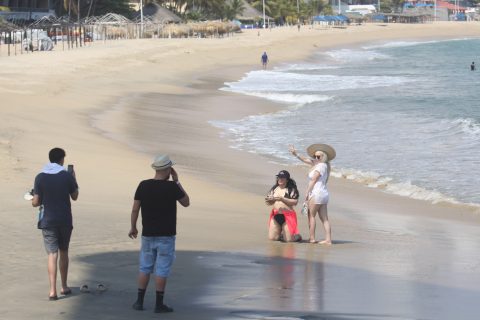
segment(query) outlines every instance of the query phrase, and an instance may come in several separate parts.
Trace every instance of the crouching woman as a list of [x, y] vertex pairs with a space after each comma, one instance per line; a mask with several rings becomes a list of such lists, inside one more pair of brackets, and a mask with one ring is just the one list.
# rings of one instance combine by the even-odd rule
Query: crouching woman
[[295, 181], [291, 179], [288, 171], [282, 169], [276, 176], [276, 183], [270, 190], [265, 200], [265, 203], [273, 207], [270, 214], [269, 225], [269, 240], [281, 240], [289, 242], [296, 241], [300, 241], [301, 237], [298, 232], [296, 211], [292, 208], [298, 203], [299, 193]]

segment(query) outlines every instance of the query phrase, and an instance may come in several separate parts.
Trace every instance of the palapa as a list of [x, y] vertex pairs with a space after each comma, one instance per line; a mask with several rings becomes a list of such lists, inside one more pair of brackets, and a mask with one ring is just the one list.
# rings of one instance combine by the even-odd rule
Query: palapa
[[[167, 9], [156, 3], [149, 3], [143, 7], [143, 17], [154, 23], [178, 23], [182, 21], [182, 19]], [[137, 11], [135, 18], [137, 22], [140, 17], [140, 11]]]

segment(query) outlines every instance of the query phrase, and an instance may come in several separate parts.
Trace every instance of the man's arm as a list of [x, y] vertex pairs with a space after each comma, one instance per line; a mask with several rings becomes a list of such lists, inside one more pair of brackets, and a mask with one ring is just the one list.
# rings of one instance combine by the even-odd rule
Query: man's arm
[[73, 178], [72, 184], [73, 182], [73, 188], [75, 188], [75, 191], [70, 194], [71, 199], [74, 201], [76, 201], [78, 198], [79, 192], [78, 185], [76, 179], [76, 174], [73, 168], [71, 173]]
[[41, 203], [40, 198], [38, 194], [34, 194], [32, 201], [32, 205], [33, 207], [37, 207], [41, 205]]
[[128, 235], [131, 239], [137, 238], [138, 232], [137, 227], [136, 227], [139, 214], [140, 210], [141, 201], [139, 200], [134, 200], [134, 201], [131, 214], [131, 227], [130, 231]]
[[75, 201], [78, 199], [79, 192], [78, 188], [76, 191], [70, 194], [71, 199]]
[[173, 181], [177, 184], [181, 191], [185, 194], [182, 198], [178, 200], [180, 204], [184, 207], [188, 207], [190, 204], [190, 202], [188, 194], [186, 192], [178, 179], [178, 174], [174, 168], [172, 168], [171, 171], [171, 176]]
[[178, 200], [180, 204], [184, 207], [188, 207], [190, 204], [190, 200], [188, 195], [182, 186], [179, 181], [176, 181], [176, 182], [179, 187], [185, 194], [186, 195], [182, 198]]

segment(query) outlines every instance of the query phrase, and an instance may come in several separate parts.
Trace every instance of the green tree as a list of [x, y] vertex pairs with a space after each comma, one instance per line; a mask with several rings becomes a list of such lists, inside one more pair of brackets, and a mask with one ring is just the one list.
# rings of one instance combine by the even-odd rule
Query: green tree
[[245, 9], [245, 8], [244, 4], [242, 0], [232, 0], [230, 1], [226, 1], [224, 7], [224, 17], [229, 20], [234, 20], [237, 15], [241, 15]]
[[129, 5], [129, 0], [96, 0], [93, 6], [93, 15], [103, 15], [107, 13], [114, 13], [126, 16], [130, 16], [132, 10]]
[[325, 5], [323, 9], [322, 14], [327, 15], [333, 15], [334, 13], [333, 8], [329, 5]]
[[276, 21], [280, 24], [289, 23], [296, 23], [298, 18], [296, 3], [296, 1], [292, 0], [276, 0], [271, 4], [273, 17], [274, 17]]
[[186, 2], [188, 11], [197, 11], [201, 15], [207, 18], [221, 18], [223, 13], [224, 5], [225, 0], [189, 0]]
[[[58, 16], [68, 15], [69, 13], [73, 17], [77, 17], [78, 11], [80, 9], [80, 15], [82, 18], [88, 15], [102, 15], [109, 12], [114, 13], [121, 14], [127, 16], [131, 16], [132, 10], [129, 5], [129, 0], [54, 0], [53, 5]], [[144, 2], [153, 1], [151, 0], [144, 0]], [[78, 9], [78, 4], [80, 5]]]
[[[263, 13], [263, 1], [261, 0], [254, 0], [249, 3], [252, 7]], [[273, 17], [272, 10], [270, 4], [274, 4], [276, 0], [265, 0], [265, 9], [266, 15]]]
[[301, 19], [308, 20], [315, 16], [319, 15], [319, 13], [323, 11], [324, 6], [324, 2], [321, 0], [312, 0], [308, 2], [301, 2], [300, 9], [300, 15]]

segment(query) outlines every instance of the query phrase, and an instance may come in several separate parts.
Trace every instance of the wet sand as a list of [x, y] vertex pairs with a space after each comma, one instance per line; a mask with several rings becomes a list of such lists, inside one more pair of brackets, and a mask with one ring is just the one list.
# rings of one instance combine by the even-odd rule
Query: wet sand
[[[1, 319], [103, 319], [158, 318], [153, 312], [154, 291], [151, 283], [147, 295], [144, 313], [131, 310], [136, 290], [138, 243], [127, 238], [133, 193], [139, 181], [154, 176], [149, 166], [153, 154], [168, 151], [176, 161], [180, 179], [192, 198], [192, 207], [179, 210], [177, 257], [167, 290], [166, 301], [177, 310], [172, 314], [160, 316], [166, 319], [363, 319], [474, 319], [478, 313], [479, 283], [479, 215], [464, 207], [429, 203], [394, 196], [340, 179], [331, 179], [329, 212], [333, 228], [334, 245], [329, 247], [304, 243], [288, 244], [266, 241], [267, 209], [262, 200], [280, 166], [260, 156], [235, 150], [208, 121], [218, 119], [236, 119], [252, 114], [278, 111], [280, 106], [262, 100], [217, 91], [222, 82], [238, 79], [245, 72], [258, 66], [260, 52], [267, 47], [275, 63], [305, 59], [317, 48], [391, 39], [426, 39], [479, 36], [480, 30], [476, 24], [364, 26], [335, 30], [310, 30], [299, 34], [294, 30], [274, 30], [259, 37], [252, 32], [230, 39], [212, 40], [185, 39], [162, 41], [117, 42], [80, 51], [43, 53], [0, 61], [0, 66], [10, 82], [1, 88], [2, 99], [0, 113], [4, 123], [0, 129], [1, 203], [0, 243], [4, 256], [0, 263], [2, 284], [0, 315]], [[30, 188], [35, 175], [46, 161], [48, 149], [60, 145], [67, 150], [66, 162], [75, 164], [80, 187], [80, 198], [73, 206], [75, 227], [71, 245], [70, 281], [74, 294], [53, 303], [47, 301], [48, 287], [45, 255], [40, 233], [35, 228], [36, 213], [21, 196]], [[304, 194], [307, 167], [288, 167]], [[109, 289], [101, 295], [93, 289], [100, 281]], [[87, 294], [79, 293], [79, 287], [86, 282], [93, 290]], [[306, 220], [299, 216], [301, 234], [307, 235]], [[324, 234], [318, 225], [317, 239]]]

